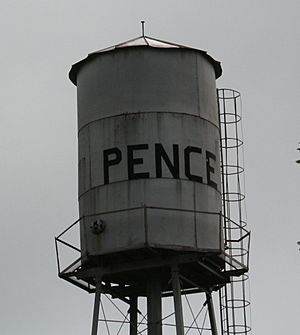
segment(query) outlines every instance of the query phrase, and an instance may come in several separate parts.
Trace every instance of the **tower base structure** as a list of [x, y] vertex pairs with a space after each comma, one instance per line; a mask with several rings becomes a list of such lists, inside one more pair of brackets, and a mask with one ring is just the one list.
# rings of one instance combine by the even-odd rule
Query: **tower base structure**
[[[146, 322], [148, 335], [162, 335], [163, 322], [162, 309], [162, 299], [168, 297], [173, 297], [174, 314], [175, 319], [176, 335], [185, 335], [185, 330], [184, 317], [182, 305], [182, 295], [196, 293], [204, 293], [206, 297], [206, 303], [210, 321], [211, 335], [218, 335], [214, 306], [213, 307], [212, 292], [217, 290], [230, 281], [229, 274], [221, 271], [220, 260], [222, 256], [212, 255], [205, 258], [195, 254], [188, 254], [177, 256], [164, 256], [164, 260], [154, 268], [153, 263], [157, 264], [157, 260], [139, 261], [102, 268], [97, 267], [93, 268], [80, 269], [77, 273], [77, 278], [86, 281], [94, 282], [95, 290], [95, 298], [92, 328], [92, 335], [98, 335], [98, 328], [100, 301], [101, 294], [109, 294], [111, 297], [119, 299], [127, 303], [129, 308], [129, 316], [127, 321], [130, 325], [130, 335], [139, 335], [137, 317], [139, 312], [138, 297], [146, 297], [147, 301], [147, 311]], [[124, 276], [124, 266], [127, 269], [125, 275], [127, 279], [131, 273], [131, 281], [121, 283], [121, 277]], [[243, 273], [245, 269], [236, 269], [236, 275]], [[119, 280], [119, 283], [113, 283]]]
[[[176, 335], [184, 335], [189, 327], [200, 329], [200, 325], [196, 325], [196, 314], [192, 325], [185, 325], [182, 297], [191, 297], [200, 292], [204, 300], [204, 304], [207, 308], [207, 313], [209, 317], [210, 334], [214, 335], [218, 334], [216, 316], [211, 296], [231, 281], [232, 276], [240, 276], [247, 272], [248, 268], [223, 251], [212, 253], [188, 252], [180, 253], [168, 250], [153, 249], [149, 248], [138, 251], [124, 253], [120, 256], [91, 258], [88, 262], [80, 257], [63, 270], [60, 269], [59, 246], [61, 244], [77, 251], [81, 250], [62, 240], [62, 235], [56, 238], [57, 253], [59, 268], [59, 277], [91, 293], [95, 293], [95, 299], [92, 326], [92, 335], [98, 334], [99, 321], [104, 321], [99, 316], [99, 312], [103, 312], [101, 297], [110, 296], [114, 301], [119, 300], [127, 305], [127, 314], [123, 321], [129, 326], [128, 334], [136, 335], [147, 330], [147, 335], [161, 335], [165, 324], [162, 312], [162, 304], [166, 299], [173, 301], [173, 326], [176, 330]], [[138, 317], [141, 312], [139, 306], [141, 300], [146, 301], [144, 308], [146, 312], [142, 320], [138, 321]], [[109, 322], [119, 322], [116, 320], [109, 320]], [[142, 325], [143, 330], [139, 331]]]

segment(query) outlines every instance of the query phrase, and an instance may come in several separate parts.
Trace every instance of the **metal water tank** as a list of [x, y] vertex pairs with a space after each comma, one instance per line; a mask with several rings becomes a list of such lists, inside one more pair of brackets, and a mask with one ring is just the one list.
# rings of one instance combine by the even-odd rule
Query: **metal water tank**
[[220, 252], [223, 248], [220, 219], [221, 203], [221, 181], [219, 149], [219, 123], [215, 79], [221, 75], [221, 64], [202, 51], [142, 36], [136, 39], [91, 54], [85, 59], [75, 64], [70, 71], [70, 78], [77, 87], [78, 95], [79, 186], [79, 208], [81, 220], [81, 248], [84, 259], [107, 257], [112, 262], [123, 253], [131, 257], [145, 256], [148, 250], [170, 253], [185, 253], [190, 251], [199, 253]]

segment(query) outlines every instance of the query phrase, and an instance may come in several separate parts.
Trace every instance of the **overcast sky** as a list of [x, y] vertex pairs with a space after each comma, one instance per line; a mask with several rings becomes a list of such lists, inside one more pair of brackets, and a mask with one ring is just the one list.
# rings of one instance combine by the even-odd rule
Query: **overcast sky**
[[294, 162], [300, 155], [296, 150], [300, 137], [300, 75], [299, 70], [300, 48], [300, 2], [296, 0], [274, 1], [259, 0], [196, 1], [154, 0], [150, 1], [42, 0], [1, 0], [0, 7], [1, 74], [0, 79], [0, 148], [1, 152], [0, 197], [1, 214], [0, 237], [0, 333], [7, 335], [42, 335], [89, 334], [93, 300], [92, 296], [57, 278], [53, 237], [78, 218], [77, 193], [77, 160], [76, 87], [67, 79], [70, 66], [91, 52], [141, 35], [140, 20], [146, 20], [146, 35], [205, 50], [222, 62], [223, 75], [217, 82], [217, 86], [237, 89], [242, 93], [248, 223], [252, 233], [251, 266], [251, 294], [253, 334], [296, 334], [299, 330], [300, 294], [300, 253], [296, 244], [300, 237], [299, 201], [300, 197], [300, 166]]

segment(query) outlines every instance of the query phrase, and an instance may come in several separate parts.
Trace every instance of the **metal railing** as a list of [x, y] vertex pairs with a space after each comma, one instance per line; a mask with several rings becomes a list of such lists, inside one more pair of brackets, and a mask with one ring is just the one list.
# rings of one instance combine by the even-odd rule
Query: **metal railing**
[[[168, 211], [210, 215], [216, 216], [220, 225], [220, 230], [224, 231], [219, 236], [219, 244], [220, 256], [225, 263], [224, 270], [228, 275], [237, 276], [247, 271], [249, 264], [248, 250], [250, 241], [250, 234], [243, 226], [226, 217], [221, 213], [172, 208], [148, 206], [142, 206], [133, 208], [125, 209], [114, 211], [109, 211], [97, 213], [83, 217], [77, 220], [55, 238], [55, 245], [57, 262], [58, 276], [89, 292], [95, 292], [95, 287], [93, 282], [86, 282], [81, 279], [78, 279], [76, 275], [84, 264], [79, 243], [80, 238], [80, 223], [83, 223], [84, 219], [94, 217], [98, 217], [102, 215], [124, 212], [142, 210], [144, 213], [144, 218], [147, 218], [149, 211], [154, 210]], [[226, 233], [225, 222], [234, 230], [239, 231], [239, 236], [232, 236], [235, 235]], [[68, 239], [68, 235], [72, 230], [72, 236], [74, 236], [74, 229], [76, 234], [77, 246], [73, 241]], [[70, 250], [74, 256], [70, 260]], [[225, 235], [225, 239], [221, 238]]]

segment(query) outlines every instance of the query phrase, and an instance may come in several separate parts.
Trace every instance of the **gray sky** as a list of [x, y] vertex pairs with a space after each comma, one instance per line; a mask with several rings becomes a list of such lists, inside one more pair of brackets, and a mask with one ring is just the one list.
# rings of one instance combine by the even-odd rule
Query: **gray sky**
[[146, 35], [205, 50], [222, 62], [223, 75], [217, 82], [218, 87], [234, 88], [242, 92], [248, 224], [252, 232], [251, 267], [251, 293], [253, 334], [266, 334], [279, 335], [298, 332], [299, 326], [300, 296], [300, 253], [296, 244], [300, 237], [299, 210], [300, 188], [300, 166], [294, 162], [300, 158], [296, 150], [300, 137], [300, 78], [299, 74], [300, 42], [300, 3], [296, 0], [274, 1], [258, 0], [198, 1], [142, 0], [137, 1], [19, 0], [3, 0], [0, 5], [1, 76], [0, 125], [1, 172], [0, 179], [1, 224], [0, 229], [0, 334], [46, 335], [89, 334], [93, 297], [57, 278], [53, 237], [77, 218], [77, 146], [76, 123], [76, 90], [67, 77], [70, 66], [91, 52], [140, 35], [140, 20], [146, 20]]

